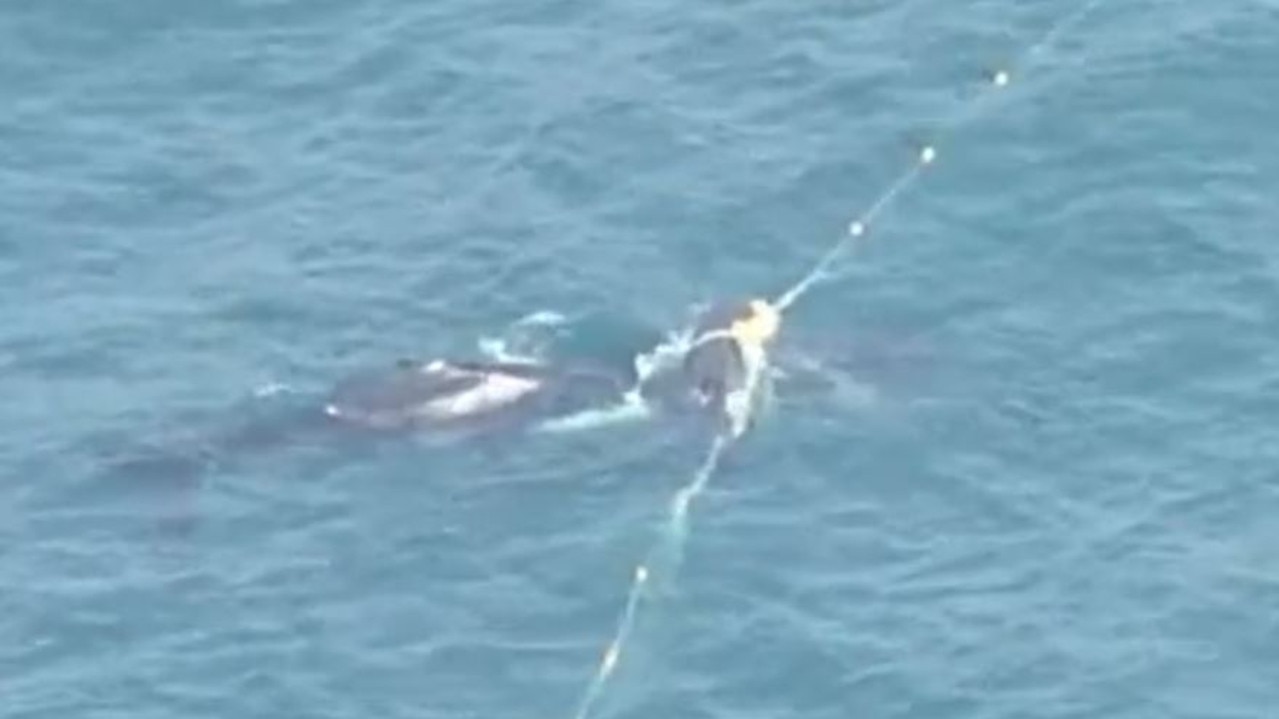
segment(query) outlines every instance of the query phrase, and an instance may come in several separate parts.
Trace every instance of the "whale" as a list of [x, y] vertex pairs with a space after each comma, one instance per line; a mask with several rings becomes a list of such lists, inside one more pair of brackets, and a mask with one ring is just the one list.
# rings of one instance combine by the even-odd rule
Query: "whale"
[[381, 439], [410, 436], [447, 442], [483, 438], [506, 441], [520, 434], [552, 426], [577, 431], [609, 424], [591, 420], [592, 415], [615, 416], [612, 410], [640, 405], [643, 412], [618, 412], [623, 418], [640, 417], [678, 426], [681, 419], [738, 437], [752, 424], [757, 379], [779, 325], [775, 310], [762, 300], [736, 300], [715, 304], [698, 317], [674, 361], [651, 373], [639, 372], [635, 355], [601, 357], [563, 356], [540, 360], [435, 357], [397, 360], [352, 374], [316, 393], [284, 393], [277, 399], [257, 399], [204, 429], [183, 427], [179, 437], [147, 436], [136, 442], [107, 442], [101, 454], [106, 475], [196, 480], [208, 469], [233, 465], [253, 455], [298, 444], [353, 448], [378, 446]]
[[679, 361], [646, 377], [636, 371], [633, 361], [610, 363], [563, 359], [551, 362], [432, 359], [428, 361], [401, 360], [392, 369], [350, 379], [336, 386], [322, 407], [325, 415], [334, 421], [367, 429], [447, 433], [520, 429], [625, 402], [635, 395], [662, 414], [690, 415], [710, 420], [714, 426], [740, 436], [749, 422], [758, 382], [780, 325], [780, 314], [762, 299], [737, 299], [714, 304], [698, 315], [691, 329], [691, 338]]
[[354, 377], [339, 383], [324, 401], [323, 412], [332, 422], [373, 430], [399, 430], [421, 432], [464, 432], [514, 429], [621, 401], [633, 384], [629, 371], [586, 363], [557, 365], [533, 362], [454, 360], [438, 358], [427, 361], [400, 360], [393, 369]]
[[639, 390], [646, 400], [670, 413], [693, 414], [710, 421], [717, 431], [727, 432], [735, 438], [741, 436], [752, 424], [757, 403], [767, 378], [769, 352], [777, 337], [781, 321], [780, 312], [764, 299], [750, 298], [715, 303], [700, 313], [693, 324], [689, 341], [681, 360], [663, 371], [656, 372]]

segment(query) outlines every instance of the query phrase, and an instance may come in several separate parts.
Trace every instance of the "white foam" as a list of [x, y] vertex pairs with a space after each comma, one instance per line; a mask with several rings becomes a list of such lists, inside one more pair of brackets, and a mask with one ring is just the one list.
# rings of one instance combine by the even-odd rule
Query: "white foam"
[[528, 314], [515, 321], [514, 326], [559, 326], [567, 323], [568, 319], [565, 315], [553, 310], [538, 310]]
[[650, 418], [653, 413], [651, 407], [635, 393], [628, 393], [623, 401], [606, 407], [589, 409], [540, 423], [537, 427], [537, 431], [549, 433], [563, 433], [587, 431]]
[[258, 387], [253, 390], [253, 396], [260, 398], [266, 398], [293, 391], [293, 388], [286, 384], [275, 382], [270, 382]]

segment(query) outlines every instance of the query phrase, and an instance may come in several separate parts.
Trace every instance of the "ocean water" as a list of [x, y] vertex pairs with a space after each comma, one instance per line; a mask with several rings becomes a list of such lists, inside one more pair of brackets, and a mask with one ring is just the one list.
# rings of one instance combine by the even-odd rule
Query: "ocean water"
[[1265, 0], [1106, 0], [1029, 58], [1023, 54], [1076, 5], [1066, 0], [767, 2], [145, 0], [0, 3], [0, 665], [0, 716], [15, 719], [82, 717], [571, 717], [613, 632], [635, 567], [662, 532], [670, 499], [702, 460], [701, 440], [656, 422], [544, 437], [443, 444], [412, 440], [288, 444], [242, 457], [201, 454], [202, 440], [368, 367], [404, 356], [471, 355], [531, 312], [560, 312], [591, 342], [619, 342], [680, 325], [697, 304], [728, 295], [779, 293], [811, 264], [944, 127], [971, 110], [983, 73], [1019, 57], [1012, 83], [938, 143], [938, 161], [877, 217], [863, 243], [788, 314], [776, 362], [799, 368], [692, 507], [680, 570], [642, 613], [592, 717], [1271, 718], [1279, 705], [1279, 368], [1279, 4]]

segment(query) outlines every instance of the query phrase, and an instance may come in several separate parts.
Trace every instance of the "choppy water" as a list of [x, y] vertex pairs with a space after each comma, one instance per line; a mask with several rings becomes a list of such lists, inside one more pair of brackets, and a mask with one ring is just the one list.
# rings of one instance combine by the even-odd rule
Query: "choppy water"
[[[125, 446], [175, 446], [274, 401], [253, 392], [274, 382], [308, 390], [399, 355], [463, 354], [534, 309], [595, 318], [599, 333], [678, 325], [695, 303], [718, 295], [782, 290], [904, 166], [932, 128], [961, 112], [982, 71], [1018, 54], [1071, 5], [1063, 1], [745, 2], [262, 1], [5, 2], [0, 11], [0, 544], [0, 715], [7, 717], [568, 717], [614, 625], [631, 574], [702, 451], [689, 439], [643, 426], [497, 445], [299, 446], [210, 469], [194, 487], [152, 470], [104, 481], [100, 468]], [[1279, 701], [1279, 209], [1278, 5], [1265, 1], [1109, 0], [1022, 70], [1007, 93], [942, 146], [939, 164], [888, 210], [838, 281], [813, 292], [789, 317], [782, 352], [817, 369], [823, 381], [782, 383], [771, 415], [725, 464], [698, 505], [675, 592], [645, 615], [599, 709], [608, 716], [1003, 717], [1273, 717]]]

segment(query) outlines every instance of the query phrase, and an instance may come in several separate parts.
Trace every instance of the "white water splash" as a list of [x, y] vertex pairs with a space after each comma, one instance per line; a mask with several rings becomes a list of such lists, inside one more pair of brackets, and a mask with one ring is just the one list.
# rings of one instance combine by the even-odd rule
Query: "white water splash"
[[742, 388], [730, 393], [725, 399], [725, 408], [730, 421], [732, 439], [736, 440], [752, 427], [761, 407], [769, 402], [772, 396], [773, 384], [772, 379], [773, 373], [770, 366], [767, 351], [762, 347], [751, 345], [742, 345], [741, 349], [746, 368], [746, 382]]
[[254, 388], [252, 393], [255, 398], [268, 398], [287, 393], [291, 393], [296, 391], [293, 387], [285, 383], [275, 382], [269, 382]]
[[637, 355], [633, 360], [637, 381], [625, 394], [622, 401], [606, 407], [592, 408], [541, 423], [536, 430], [546, 433], [565, 433], [591, 430], [651, 419], [659, 410], [645, 400], [641, 390], [650, 379], [659, 373], [677, 368], [692, 343], [692, 332], [687, 330], [669, 334], [666, 340], [648, 352]]
[[637, 355], [634, 361], [634, 366], [638, 380], [638, 386], [642, 385], [660, 372], [671, 370], [679, 366], [689, 349], [693, 346], [694, 336], [692, 328], [688, 328], [667, 334], [666, 340], [658, 345], [648, 352]]
[[562, 314], [553, 310], [537, 310], [526, 315], [511, 323], [497, 336], [483, 336], [477, 342], [479, 351], [490, 359], [501, 362], [537, 363], [545, 360], [547, 350], [555, 336], [557, 330], [569, 322], [569, 318]]
[[562, 417], [543, 422], [537, 426], [536, 431], [547, 433], [562, 433], [586, 431], [650, 419], [653, 415], [652, 408], [635, 392], [629, 392], [622, 402], [610, 406], [585, 410]]

